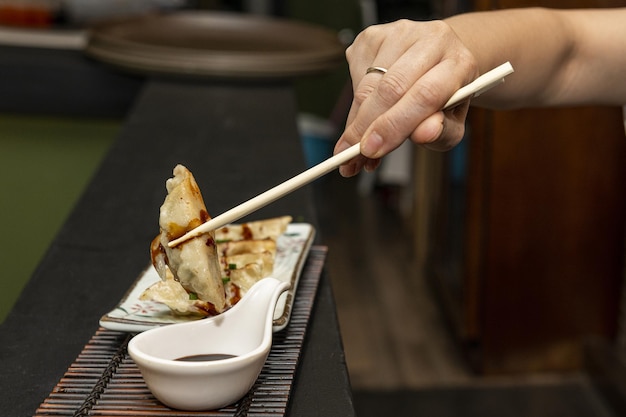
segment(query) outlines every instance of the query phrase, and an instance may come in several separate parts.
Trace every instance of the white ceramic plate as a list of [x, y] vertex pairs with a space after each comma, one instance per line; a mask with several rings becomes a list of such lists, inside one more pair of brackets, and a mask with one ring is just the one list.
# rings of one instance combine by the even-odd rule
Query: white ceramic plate
[[[169, 308], [163, 304], [150, 301], [143, 301], [139, 299], [144, 290], [160, 279], [154, 268], [150, 265], [138, 278], [120, 302], [113, 310], [101, 317], [100, 326], [111, 330], [122, 331], [137, 333], [159, 326], [201, 319], [199, 317], [175, 315]], [[291, 223], [284, 234], [277, 239], [277, 252], [275, 261], [273, 277], [282, 281], [291, 282], [291, 288], [280, 296], [274, 314], [274, 331], [280, 331], [288, 324], [300, 275], [315, 235], [315, 230], [310, 224], [302, 223]]]

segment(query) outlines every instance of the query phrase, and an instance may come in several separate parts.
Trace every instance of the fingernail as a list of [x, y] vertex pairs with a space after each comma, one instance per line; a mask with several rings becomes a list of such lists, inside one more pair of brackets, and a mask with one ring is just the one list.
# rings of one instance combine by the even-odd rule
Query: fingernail
[[425, 130], [425, 136], [426, 138], [424, 143], [431, 143], [437, 140], [441, 135], [443, 131], [444, 125], [444, 119], [442, 116], [440, 120], [430, 122], [430, 118], [429, 120], [430, 124], [428, 124]]
[[340, 173], [343, 177], [348, 178], [353, 176], [356, 175], [356, 171], [355, 164], [353, 163], [349, 163], [346, 165], [342, 165], [339, 170]]
[[336, 145], [334, 150], [334, 154], [337, 154], [344, 151], [344, 150], [348, 149], [349, 145], [346, 141], [342, 140], [340, 140]]
[[382, 147], [383, 143], [383, 139], [380, 135], [375, 132], [371, 132], [370, 135], [363, 139], [361, 143], [361, 154], [369, 158], [374, 158], [378, 157], [377, 153], [379, 152]]
[[381, 160], [379, 159], [371, 159], [367, 160], [364, 166], [364, 170], [369, 173], [373, 172], [377, 169], [380, 164]]

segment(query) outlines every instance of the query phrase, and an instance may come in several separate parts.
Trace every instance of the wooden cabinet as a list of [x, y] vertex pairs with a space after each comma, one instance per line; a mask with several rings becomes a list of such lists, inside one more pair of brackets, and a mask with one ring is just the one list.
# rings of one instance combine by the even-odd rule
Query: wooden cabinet
[[[499, 373], [572, 370], [580, 367], [584, 340], [593, 336], [614, 340], [618, 328], [619, 308], [624, 280], [626, 215], [626, 140], [621, 108], [589, 108], [506, 111], [498, 112], [475, 109], [470, 111], [464, 157], [467, 169], [462, 177], [450, 174], [455, 155], [433, 156], [430, 163], [441, 173], [440, 189], [429, 194], [437, 201], [422, 224], [420, 244], [429, 241], [428, 253], [423, 257], [455, 330], [476, 370], [483, 373]], [[493, 1], [478, 8], [532, 5], [537, 2]], [[579, 7], [590, 2], [564, 2]]]

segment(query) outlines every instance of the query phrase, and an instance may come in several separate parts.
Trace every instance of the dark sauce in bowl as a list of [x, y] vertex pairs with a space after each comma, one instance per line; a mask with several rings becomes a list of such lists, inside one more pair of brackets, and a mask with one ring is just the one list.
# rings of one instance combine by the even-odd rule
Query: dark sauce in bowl
[[186, 356], [179, 358], [175, 359], [176, 361], [191, 362], [196, 362], [215, 361], [233, 358], [237, 355], [225, 354], [199, 354], [195, 355]]

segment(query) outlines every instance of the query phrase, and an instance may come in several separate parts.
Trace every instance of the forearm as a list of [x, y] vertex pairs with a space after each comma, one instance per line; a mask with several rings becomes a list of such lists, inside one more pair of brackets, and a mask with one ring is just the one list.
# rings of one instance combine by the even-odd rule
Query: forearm
[[517, 72], [506, 79], [506, 83], [475, 100], [475, 104], [493, 107], [516, 107], [595, 103], [610, 104], [623, 104], [626, 100], [626, 84], [625, 80], [626, 56], [626, 9], [598, 10], [589, 11], [537, 9], [515, 9], [459, 15], [445, 20], [477, 58], [481, 74], [505, 61], [510, 61]]

